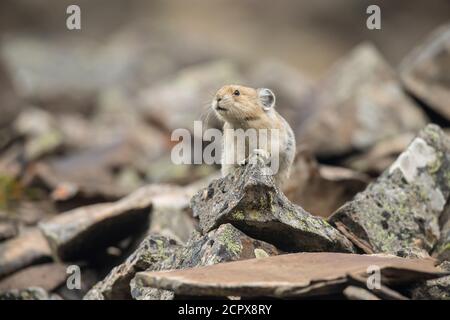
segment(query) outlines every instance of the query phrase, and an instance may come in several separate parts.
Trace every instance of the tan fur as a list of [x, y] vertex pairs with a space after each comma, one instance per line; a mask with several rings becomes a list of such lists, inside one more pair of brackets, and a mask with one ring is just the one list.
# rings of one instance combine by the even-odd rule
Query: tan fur
[[[245, 147], [240, 146], [236, 143], [233, 135], [229, 129], [241, 129], [246, 130], [252, 128], [261, 133], [260, 129], [267, 129], [268, 134], [267, 144], [262, 144], [264, 139], [253, 141], [259, 148], [271, 155], [272, 146], [279, 145], [279, 171], [274, 175], [275, 181], [279, 186], [288, 178], [290, 169], [295, 155], [295, 138], [292, 130], [289, 125], [273, 107], [266, 110], [261, 99], [260, 91], [257, 89], [236, 85], [226, 85], [217, 92], [212, 103], [212, 107], [220, 119], [224, 120], [224, 134], [222, 160], [222, 175], [224, 176], [234, 171], [236, 167], [247, 159], [253, 150], [249, 150], [252, 147], [251, 138], [247, 138], [245, 142]], [[271, 139], [271, 129], [277, 129], [279, 133], [276, 140]], [[225, 159], [234, 154], [236, 161], [232, 164], [227, 164]], [[234, 94], [237, 90], [239, 91], [239, 95]]]

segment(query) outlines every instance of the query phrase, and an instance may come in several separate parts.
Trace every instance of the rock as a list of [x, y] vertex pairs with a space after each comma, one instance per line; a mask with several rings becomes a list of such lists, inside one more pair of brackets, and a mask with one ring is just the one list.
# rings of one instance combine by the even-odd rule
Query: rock
[[420, 45], [411, 52], [402, 62], [400, 68], [400, 76], [406, 89], [437, 113], [443, 116], [447, 121], [450, 120], [450, 110], [449, 106], [450, 96], [450, 89], [448, 79], [448, 75], [450, 72], [450, 24], [446, 24], [435, 31]]
[[390, 256], [364, 255], [320, 252], [322, 253], [300, 253], [280, 255], [259, 259], [252, 259], [183, 270], [161, 271], [149, 271], [137, 273], [135, 280], [143, 286], [154, 287], [166, 290], [171, 290], [180, 295], [199, 296], [214, 296], [219, 297], [230, 296], [255, 297], [297, 298], [322, 294], [340, 293], [345, 287], [350, 275], [356, 275], [369, 276], [368, 268], [375, 265], [380, 268], [381, 275], [389, 273], [390, 277], [382, 277], [383, 284], [405, 284], [424, 279], [432, 279], [440, 276], [444, 273], [434, 266], [433, 259], [408, 259]]
[[28, 288], [19, 290], [17, 289], [9, 290], [11, 291], [0, 292], [0, 300], [61, 300], [57, 295], [49, 295], [49, 293], [43, 289], [38, 287], [30, 287]]
[[356, 193], [363, 190], [369, 182], [370, 178], [363, 174], [344, 168], [318, 164], [312, 155], [307, 150], [300, 148], [295, 158], [290, 177], [284, 185], [282, 189], [287, 198], [294, 203], [300, 205], [307, 211], [315, 215], [326, 217], [330, 216], [333, 212], [348, 201], [350, 201]]
[[44, 163], [39, 163], [29, 169], [24, 180], [26, 186], [47, 190], [51, 193], [51, 197], [60, 207], [61, 211], [69, 210], [75, 207], [96, 203], [114, 201], [128, 194], [131, 190], [126, 190], [117, 186], [111, 173], [113, 167], [118, 167], [125, 162], [131, 151], [129, 147], [126, 143], [116, 142], [111, 145], [105, 145], [96, 148], [81, 151], [66, 157], [49, 161]]
[[54, 290], [59, 286], [66, 281], [67, 274], [66, 271], [67, 265], [56, 263], [47, 263], [40, 265], [32, 266], [17, 272], [0, 281], [0, 291], [7, 291], [17, 289], [22, 290], [31, 287], [38, 287], [50, 292]]
[[376, 181], [371, 184], [362, 192], [356, 195], [354, 199], [336, 211], [329, 221], [340, 230], [366, 253], [380, 252], [394, 254], [400, 256], [415, 256], [426, 257], [439, 239], [439, 230], [438, 219], [450, 194], [450, 140], [437, 125], [427, 125], [391, 166]]
[[378, 142], [365, 153], [350, 157], [344, 161], [344, 165], [354, 170], [378, 176], [392, 164], [395, 160], [407, 147], [414, 138], [416, 136], [411, 133], [404, 133], [391, 138], [382, 140]]
[[426, 123], [426, 118], [424, 114], [403, 92], [393, 71], [371, 44], [362, 44], [357, 47], [331, 70], [330, 74], [317, 86], [317, 92], [312, 99], [313, 110], [317, 110], [297, 131], [298, 142], [306, 144], [315, 154], [324, 157], [342, 156], [353, 151], [365, 150], [381, 140], [389, 138], [402, 133], [419, 131]]
[[438, 260], [442, 262], [446, 261], [450, 261], [450, 205], [447, 203], [444, 211], [440, 218], [440, 223], [441, 227], [440, 232], [440, 238], [433, 252], [433, 256], [437, 257]]
[[131, 235], [135, 235], [143, 231], [148, 223], [150, 213], [152, 207], [151, 198], [148, 198], [139, 190], [114, 203], [107, 203], [97, 204], [79, 208], [59, 215], [47, 221], [40, 223], [39, 226], [51, 247], [55, 258], [65, 261], [70, 260], [74, 260], [96, 254], [96, 250], [103, 248]]
[[[412, 298], [418, 300], [450, 300], [450, 276], [446, 276], [435, 279], [428, 280], [417, 285], [411, 290]], [[450, 262], [446, 262], [438, 266], [442, 269], [450, 272]]]
[[265, 160], [258, 155], [253, 155], [248, 165], [238, 169], [232, 174], [214, 181], [206, 188], [198, 192], [191, 200], [194, 215], [199, 217], [201, 230], [204, 234], [225, 223], [230, 223], [251, 237], [271, 243], [285, 251], [337, 251], [352, 252], [353, 246], [343, 235], [321, 218], [313, 216], [298, 206], [291, 203], [274, 184], [272, 176], [266, 174]]
[[[149, 268], [149, 270], [161, 270], [182, 269], [203, 266], [232, 261], [265, 257], [280, 254], [279, 250], [270, 244], [257, 240], [251, 238], [229, 224], [223, 224], [218, 228], [210, 232], [203, 236], [197, 234], [193, 236], [186, 246], [181, 248], [173, 255], [161, 263]], [[174, 294], [168, 291], [144, 287], [132, 280], [132, 294], [135, 299], [143, 300], [164, 299], [172, 299]]]
[[380, 300], [378, 297], [369, 291], [359, 287], [351, 286], [346, 287], [343, 292], [347, 299], [352, 300]]
[[0, 278], [33, 264], [42, 263], [51, 260], [51, 251], [45, 239], [37, 228], [32, 228], [31, 230], [27, 230], [22, 234], [10, 240], [0, 244]]
[[7, 239], [12, 238], [16, 236], [18, 232], [17, 225], [12, 221], [1, 221], [0, 219], [0, 241], [7, 240]]
[[140, 197], [151, 199], [153, 204], [148, 233], [168, 234], [175, 237], [184, 243], [187, 242], [192, 233], [196, 230], [198, 222], [192, 217], [192, 211], [189, 206], [191, 197], [206, 183], [199, 182], [199, 185], [190, 185], [185, 187], [181, 187], [176, 185], [164, 184], [151, 184], [140, 188], [136, 193], [141, 193]]
[[198, 222], [192, 217], [192, 212], [190, 208], [183, 208], [181, 207], [177, 208], [173, 205], [164, 207], [165, 206], [154, 207], [152, 211], [149, 232], [152, 233], [171, 234], [184, 243], [188, 242], [190, 235], [196, 230]]
[[156, 235], [150, 235], [143, 241], [135, 252], [129, 256], [125, 262], [111, 270], [105, 279], [96, 284], [84, 297], [85, 300], [116, 300], [131, 299], [130, 286], [130, 282], [136, 272], [143, 271], [168, 258], [180, 245], [176, 240], [168, 238], [164, 236]]

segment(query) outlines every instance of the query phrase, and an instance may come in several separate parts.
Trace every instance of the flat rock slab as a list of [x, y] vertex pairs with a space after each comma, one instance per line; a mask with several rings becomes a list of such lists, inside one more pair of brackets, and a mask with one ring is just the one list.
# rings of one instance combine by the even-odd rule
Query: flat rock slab
[[318, 294], [341, 292], [346, 286], [348, 275], [368, 276], [368, 267], [376, 266], [380, 268], [382, 284], [400, 284], [418, 280], [436, 278], [446, 273], [435, 267], [433, 259], [409, 259], [390, 256], [345, 254], [341, 253], [296, 253], [270, 257], [261, 259], [254, 259], [183, 270], [152, 272], [141, 272], [136, 275], [136, 281], [145, 286], [156, 287], [168, 290], [173, 290], [176, 294], [194, 296], [230, 296], [253, 297], [272, 297], [281, 298], [311, 296]]
[[322, 218], [313, 216], [298, 206], [291, 203], [279, 189], [275, 186], [271, 175], [265, 174], [267, 168], [265, 164], [266, 160], [259, 155], [254, 155], [246, 166], [238, 169], [232, 174], [214, 181], [206, 188], [197, 193], [191, 200], [194, 215], [199, 217], [201, 232], [206, 233], [225, 223], [230, 223], [252, 238], [259, 239], [273, 244], [278, 248], [285, 251], [329, 251], [352, 252], [353, 248], [352, 243]]
[[450, 193], [450, 140], [437, 125], [429, 125], [412, 141], [409, 146], [385, 172], [362, 192], [355, 196], [354, 200], [346, 204], [335, 212], [330, 221], [358, 246], [367, 253], [388, 253], [400, 256], [410, 256], [423, 257], [427, 256], [439, 239], [440, 234], [438, 221]]
[[13, 274], [0, 281], [0, 292], [12, 290], [21, 290], [26, 289], [29, 287], [38, 287], [48, 291], [52, 291], [65, 282], [68, 275], [67, 272], [67, 266], [59, 263], [48, 263], [29, 267]]
[[450, 23], [435, 31], [420, 45], [411, 52], [402, 62], [400, 68], [400, 76], [407, 90], [421, 100], [436, 112], [442, 115], [448, 120], [450, 120], [450, 88], [448, 80], [448, 76], [450, 72]]
[[114, 203], [103, 203], [79, 208], [59, 215], [45, 222], [39, 224], [39, 226], [49, 243], [56, 258], [65, 261], [70, 260], [74, 260], [94, 254], [97, 249], [104, 248], [128, 236], [137, 234], [139, 232], [144, 230], [148, 222], [152, 206], [151, 199], [141, 189]]
[[101, 281], [94, 286], [84, 297], [85, 300], [106, 300], [131, 299], [130, 286], [130, 282], [137, 271], [143, 271], [170, 257], [180, 245], [177, 241], [164, 236], [156, 235], [151, 235], [144, 239], [136, 251], [128, 257], [126, 261], [120, 265], [112, 269], [110, 273]]
[[35, 228], [26, 231], [17, 237], [5, 242], [0, 245], [0, 278], [32, 264], [44, 262], [51, 260], [51, 251], [46, 240], [37, 228]]
[[[190, 240], [187, 245], [180, 248], [170, 257], [160, 263], [154, 263], [148, 270], [162, 270], [183, 269], [216, 264], [226, 262], [266, 257], [280, 254], [281, 252], [277, 248], [270, 244], [249, 237], [234, 227], [230, 224], [225, 224], [205, 235], [196, 234]], [[173, 299], [173, 292], [151, 288], [144, 288], [138, 284], [133, 280], [132, 285], [132, 294], [135, 299], [149, 300], [154, 299]]]
[[426, 125], [426, 116], [403, 91], [394, 71], [373, 45], [365, 43], [358, 46], [340, 61], [336, 65], [317, 87], [317, 93], [312, 101], [316, 113], [311, 116], [297, 132], [298, 141], [306, 144], [317, 155], [324, 157], [342, 156], [356, 150], [361, 151], [366, 149], [383, 139], [389, 138], [401, 133], [410, 132], [416, 133]]

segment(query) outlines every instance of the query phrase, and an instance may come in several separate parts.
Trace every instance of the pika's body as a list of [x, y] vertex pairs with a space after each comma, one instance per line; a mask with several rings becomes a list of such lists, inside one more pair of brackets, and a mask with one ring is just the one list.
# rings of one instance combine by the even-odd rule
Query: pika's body
[[[264, 88], [257, 89], [236, 85], [226, 85], [217, 92], [212, 102], [212, 106], [219, 118], [224, 121], [224, 132], [222, 156], [222, 176], [229, 174], [248, 159], [250, 154], [256, 149], [267, 154], [273, 163], [275, 155], [278, 163], [273, 173], [275, 183], [280, 187], [289, 176], [290, 170], [295, 154], [295, 135], [287, 122], [275, 109], [275, 95], [271, 90]], [[244, 132], [244, 143], [238, 143], [236, 136], [236, 131]]]

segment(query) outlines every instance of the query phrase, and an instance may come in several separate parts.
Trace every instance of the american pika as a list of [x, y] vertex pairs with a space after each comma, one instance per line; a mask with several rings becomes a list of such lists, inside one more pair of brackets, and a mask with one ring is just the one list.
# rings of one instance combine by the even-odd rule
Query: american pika
[[[268, 155], [273, 164], [275, 157], [278, 165], [272, 166], [275, 182], [279, 187], [287, 180], [295, 154], [295, 135], [287, 122], [275, 109], [276, 97], [270, 89], [264, 88], [255, 89], [238, 85], [227, 85], [218, 90], [212, 102], [212, 107], [220, 119], [224, 121], [224, 132], [222, 158], [222, 177], [232, 172], [240, 165], [246, 161], [251, 153], [255, 152], [255, 149]], [[236, 131], [245, 132], [244, 143], [239, 143], [236, 137]], [[252, 136], [249, 132], [257, 133]]]

